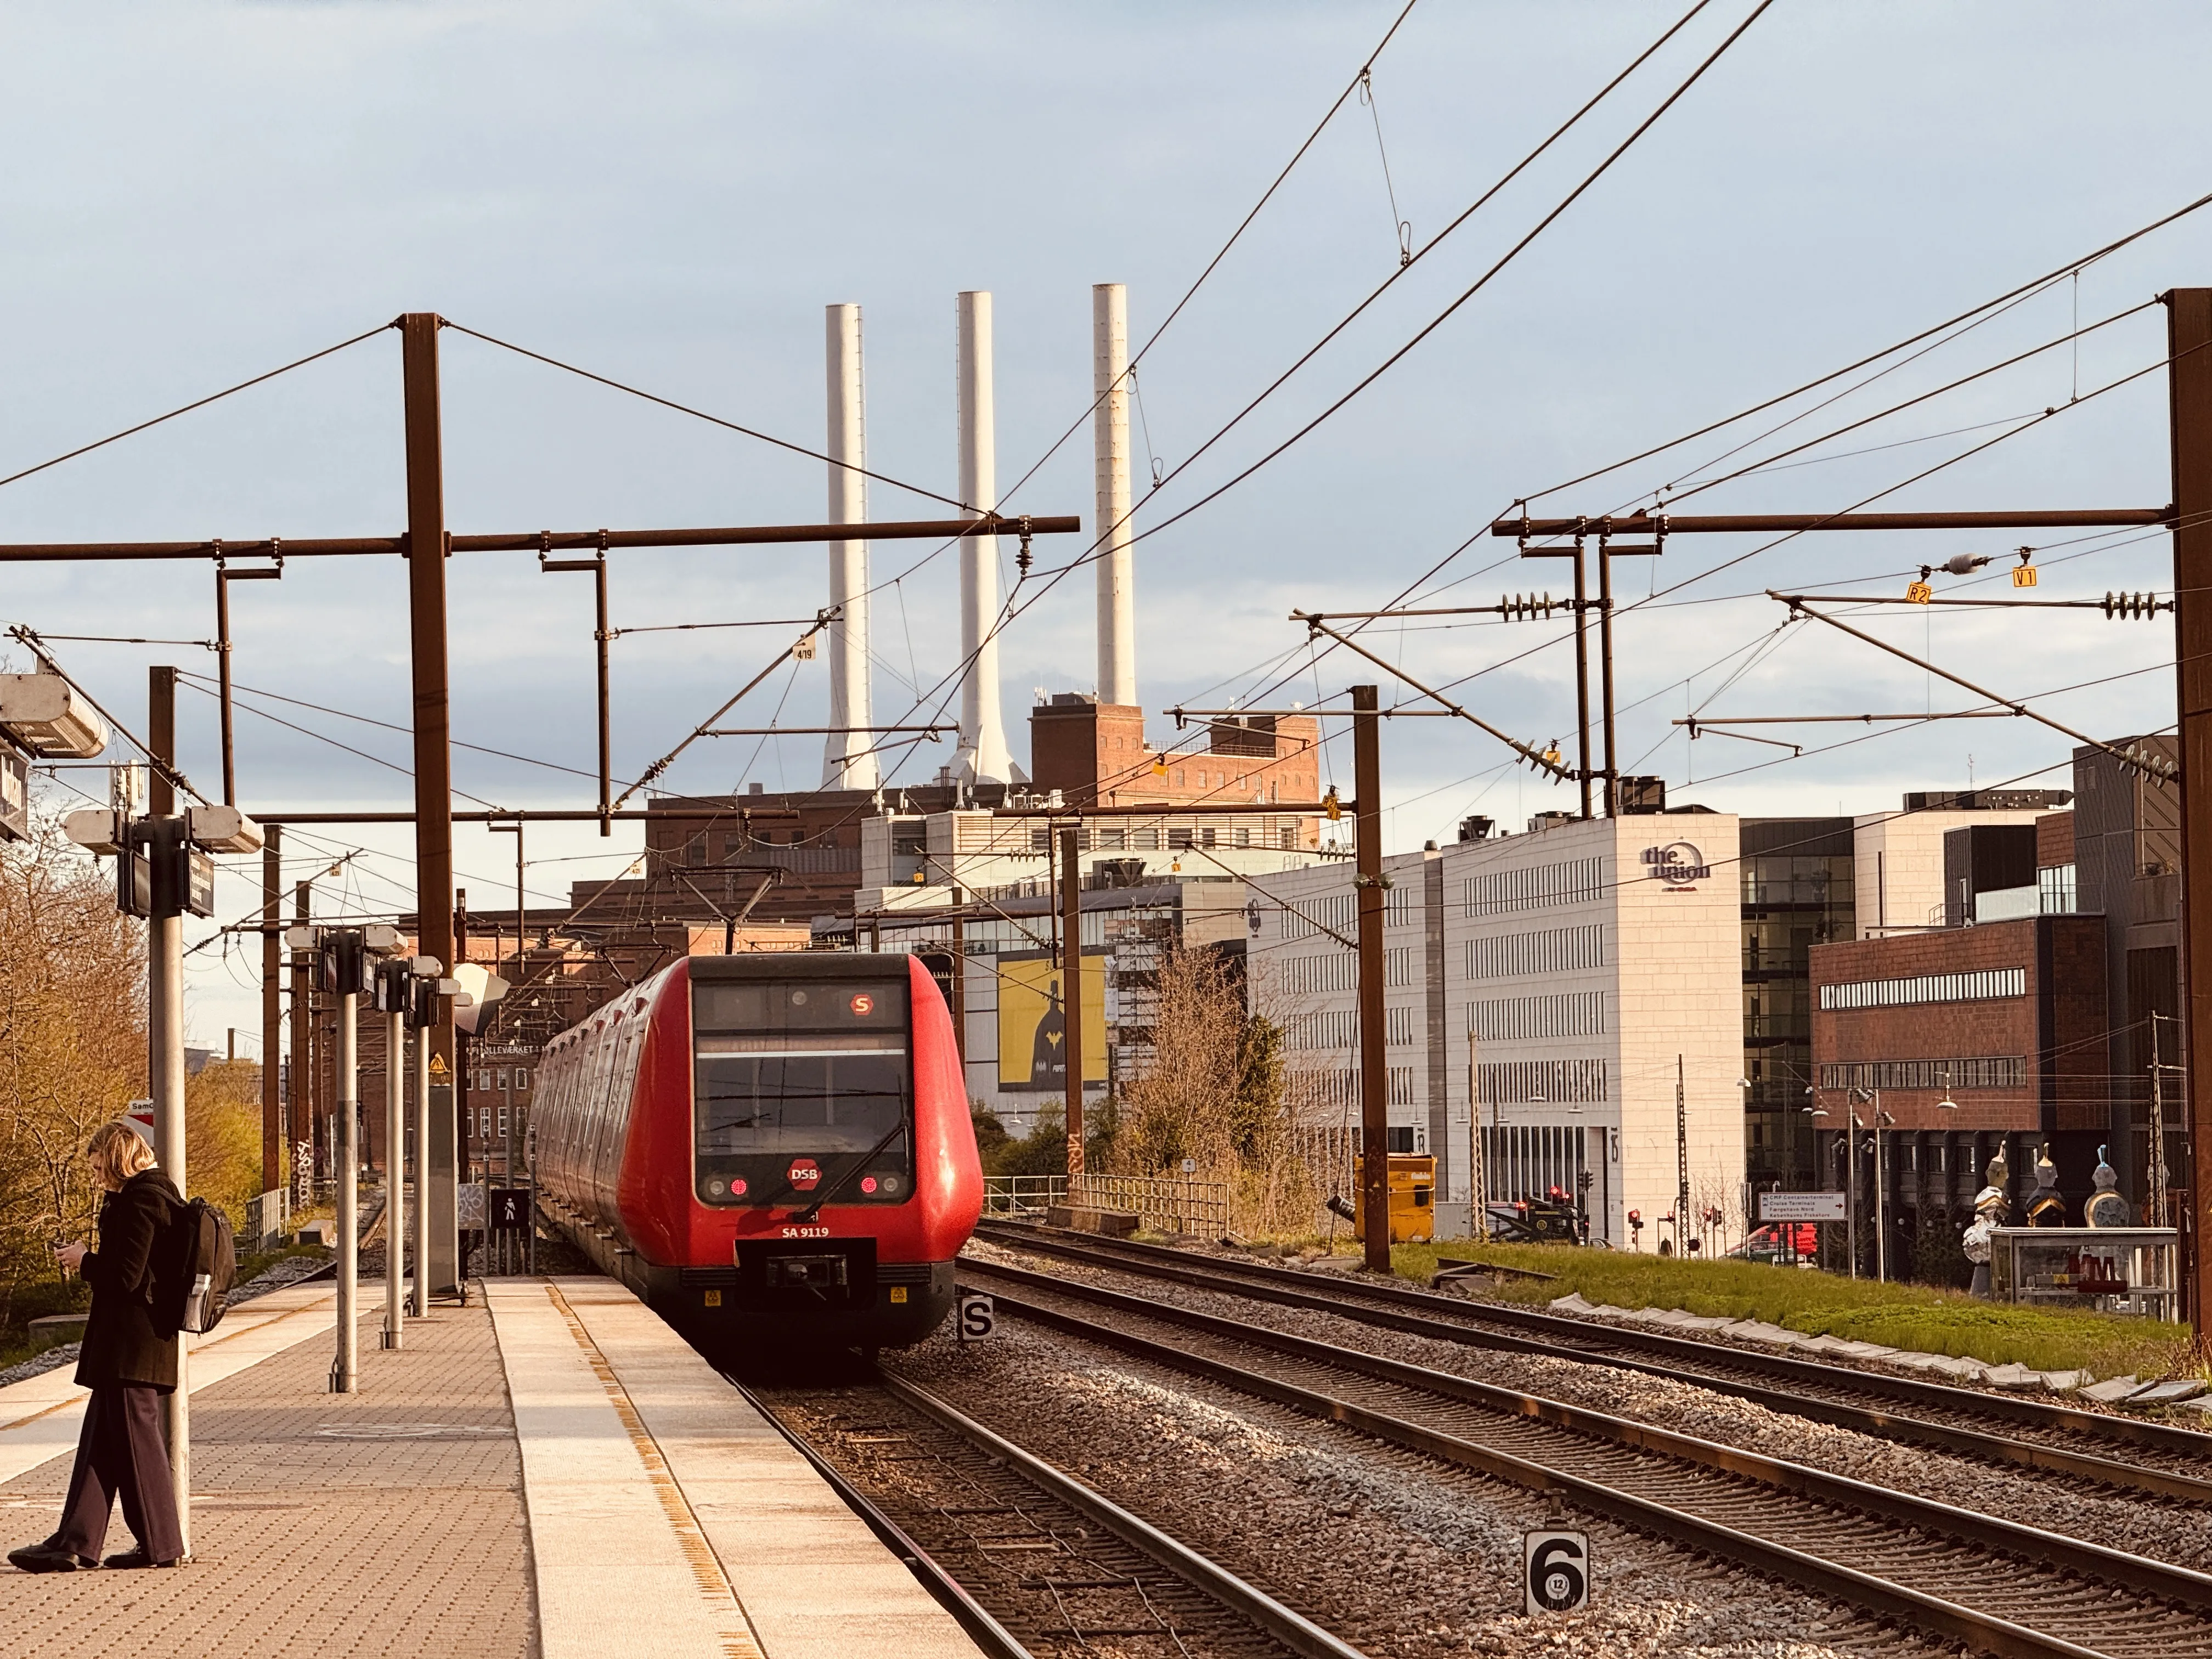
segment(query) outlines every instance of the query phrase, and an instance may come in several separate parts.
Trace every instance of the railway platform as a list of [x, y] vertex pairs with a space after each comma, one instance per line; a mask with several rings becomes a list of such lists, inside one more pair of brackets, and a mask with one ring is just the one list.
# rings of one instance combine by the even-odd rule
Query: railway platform
[[[182, 1659], [469, 1654], [472, 1659], [565, 1659], [620, 1650], [711, 1659], [950, 1659], [977, 1651], [971, 1640], [772, 1425], [624, 1288], [600, 1278], [488, 1280], [465, 1307], [442, 1305], [408, 1326], [402, 1352], [377, 1348], [381, 1297], [363, 1286], [361, 1392], [347, 1397], [326, 1393], [335, 1297], [329, 1285], [291, 1287], [240, 1307], [193, 1356], [193, 1561], [176, 1571], [30, 1576], [0, 1569], [0, 1624], [12, 1659], [100, 1659], [158, 1650]], [[0, 1389], [0, 1526], [12, 1544], [45, 1536], [54, 1526], [84, 1406], [66, 1368]], [[109, 1547], [130, 1546], [118, 1514]]]

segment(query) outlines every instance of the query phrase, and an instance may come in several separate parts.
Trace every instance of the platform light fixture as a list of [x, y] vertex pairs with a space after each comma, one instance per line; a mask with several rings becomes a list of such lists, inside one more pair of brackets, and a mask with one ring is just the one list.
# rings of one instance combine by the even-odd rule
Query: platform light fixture
[[109, 733], [106, 721], [66, 679], [52, 673], [0, 674], [0, 723], [15, 740], [41, 758], [90, 760], [98, 757], [107, 746]]
[[262, 850], [265, 838], [261, 826], [236, 806], [208, 805], [190, 806], [185, 813], [187, 840], [210, 853], [243, 854]]

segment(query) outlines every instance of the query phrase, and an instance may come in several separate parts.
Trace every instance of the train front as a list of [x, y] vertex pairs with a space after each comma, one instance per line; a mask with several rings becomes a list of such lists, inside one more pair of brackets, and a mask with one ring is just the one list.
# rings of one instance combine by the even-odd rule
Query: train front
[[[682, 1266], [654, 1288], [702, 1345], [738, 1355], [791, 1346], [905, 1346], [926, 1338], [952, 1308], [954, 1260], [981, 1213], [982, 1177], [949, 1010], [930, 975], [911, 957], [781, 954], [691, 958], [688, 1010], [681, 995], [663, 998], [653, 1048], [676, 1060], [675, 1022], [688, 1012], [687, 1077], [640, 1079], [658, 1106], [683, 1103], [685, 1146], [665, 1159], [634, 1144], [630, 1169], [684, 1169], [690, 1182], [682, 1202], [639, 1206], [683, 1218], [683, 1237], [657, 1251], [631, 1226], [647, 1254]], [[646, 1220], [625, 1201], [625, 1219]]]

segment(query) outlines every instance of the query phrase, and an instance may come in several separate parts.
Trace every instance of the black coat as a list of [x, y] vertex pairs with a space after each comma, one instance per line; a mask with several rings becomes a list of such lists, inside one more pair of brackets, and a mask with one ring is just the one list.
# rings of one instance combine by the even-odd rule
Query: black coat
[[167, 1255], [177, 1248], [172, 1223], [182, 1200], [167, 1176], [157, 1169], [140, 1171], [104, 1200], [99, 1216], [99, 1249], [84, 1256], [81, 1271], [94, 1293], [75, 1381], [90, 1389], [132, 1382], [173, 1391], [178, 1376], [178, 1338], [153, 1316], [155, 1283], [174, 1269]]

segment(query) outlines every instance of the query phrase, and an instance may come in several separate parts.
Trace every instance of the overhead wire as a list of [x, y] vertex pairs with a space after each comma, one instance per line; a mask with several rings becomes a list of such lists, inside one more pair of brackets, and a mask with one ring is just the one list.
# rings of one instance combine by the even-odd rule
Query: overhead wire
[[[1650, 114], [1532, 228], [1432, 320], [1376, 368], [1285, 440], [1196, 501], [1129, 538], [1128, 546], [1160, 532], [1244, 482], [1298, 442], [1352, 401], [1441, 326], [1553, 224], [1694, 86], [1774, 2], [1759, 0], [1757, 5]], [[1037, 591], [1026, 602], [1012, 594], [976, 649], [997, 637], [1011, 622], [1049, 593], [1072, 571], [1096, 560], [1115, 526], [1102, 528], [1090, 551], [1042, 574]], [[937, 683], [932, 692], [965, 674], [975, 652], [969, 652], [952, 672]]]
[[1626, 468], [1778, 406], [1898, 353], [2014, 300], [2044, 289], [2212, 204], [2212, 192], [2206, 192], [2185, 205], [2053, 270], [1846, 365], [1693, 430], [1617, 461], [1536, 491], [1523, 499], [1531, 502]]
[[[1518, 498], [1510, 505], [1522, 506], [1638, 464], [1777, 407], [2001, 308], [2035, 294], [2211, 204], [2212, 192], [2207, 192], [2179, 208], [2051, 270], [1856, 360], [1659, 444]], [[1399, 592], [1385, 610], [1427, 590], [1425, 585], [1489, 533], [1487, 520]], [[1472, 575], [1487, 574], [1512, 562], [1518, 553], [1493, 562]], [[1457, 578], [1439, 592], [1471, 579]], [[1364, 625], [1354, 625], [1353, 633], [1364, 631]]]
[[9, 485], [161, 424], [337, 353], [394, 328], [397, 323], [387, 323], [144, 421], [0, 478], [0, 488]]
[[626, 394], [773, 446], [862, 476], [869, 479], [964, 511], [975, 511], [972, 505], [792, 441], [628, 384], [470, 327], [445, 318], [442, 325], [461, 334]]

